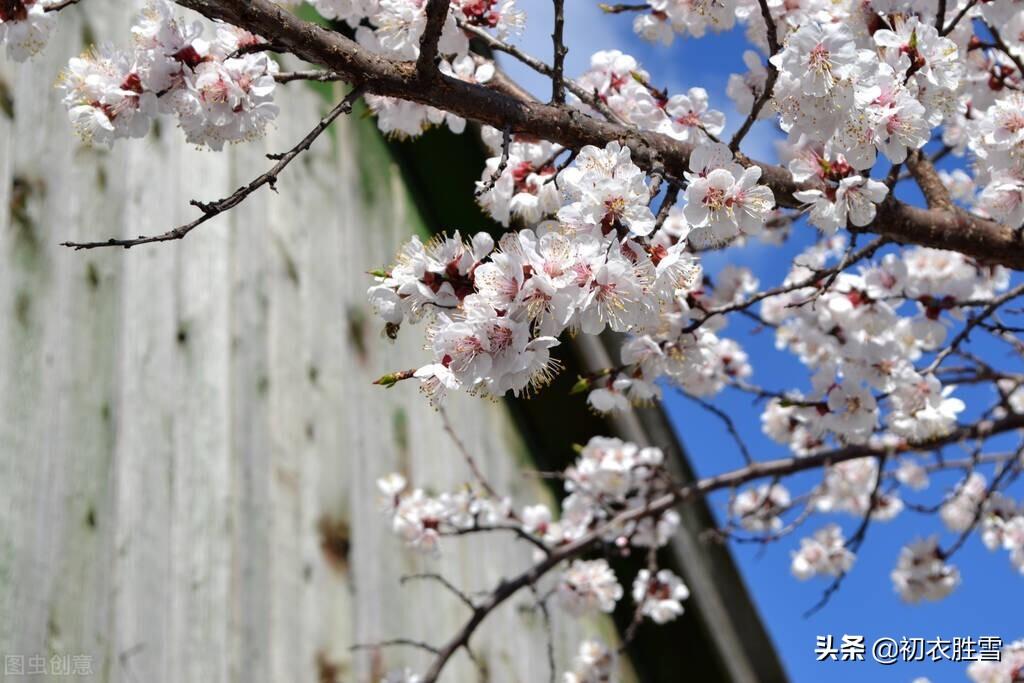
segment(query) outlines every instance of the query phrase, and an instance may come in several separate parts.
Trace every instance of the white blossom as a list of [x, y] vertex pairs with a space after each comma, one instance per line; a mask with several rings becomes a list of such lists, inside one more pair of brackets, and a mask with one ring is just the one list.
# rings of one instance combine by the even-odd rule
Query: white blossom
[[612, 612], [617, 601], [622, 597], [623, 591], [608, 563], [602, 559], [588, 561], [575, 559], [562, 574], [557, 587], [557, 595], [560, 606], [573, 616], [580, 616], [597, 612]]
[[792, 553], [791, 571], [797, 579], [806, 580], [817, 575], [839, 576], [849, 571], [855, 559], [854, 554], [846, 548], [841, 528], [835, 524], [829, 524], [815, 532], [813, 536], [801, 539], [800, 548]]
[[936, 538], [931, 538], [916, 541], [901, 550], [897, 565], [891, 574], [892, 581], [901, 598], [905, 601], [915, 603], [925, 600], [934, 601], [944, 599], [960, 584], [960, 574], [957, 568], [946, 563], [940, 553]]
[[662, 569], [653, 575], [649, 569], [641, 569], [634, 581], [632, 592], [633, 601], [639, 606], [641, 614], [658, 624], [663, 624], [673, 620], [683, 613], [682, 603], [690, 596], [689, 590], [680, 578], [667, 569]]

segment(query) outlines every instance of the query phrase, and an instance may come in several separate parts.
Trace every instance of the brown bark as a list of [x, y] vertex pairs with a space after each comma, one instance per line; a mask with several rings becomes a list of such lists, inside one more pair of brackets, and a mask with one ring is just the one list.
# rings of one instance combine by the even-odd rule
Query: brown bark
[[[335, 71], [355, 83], [363, 83], [369, 93], [399, 98], [439, 108], [480, 123], [553, 141], [574, 149], [587, 145], [603, 146], [614, 139], [631, 148], [635, 162], [647, 170], [659, 165], [671, 176], [679, 177], [686, 170], [693, 147], [660, 134], [602, 121], [575, 109], [516, 98], [505, 92], [441, 76], [425, 84], [414, 63], [394, 61], [369, 52], [341, 34], [301, 19], [268, 0], [176, 0], [178, 4], [195, 10], [208, 17], [240, 26], [284, 47], [305, 60]], [[912, 207], [891, 197], [880, 206], [875, 221], [861, 230], [886, 236], [897, 242], [958, 251], [980, 262], [1024, 270], [1024, 241], [1019, 230], [954, 209]], [[758, 166], [763, 170], [762, 181], [772, 188], [780, 207], [796, 208], [801, 205], [791, 194], [801, 188], [785, 168], [752, 160], [738, 154], [741, 163]]]

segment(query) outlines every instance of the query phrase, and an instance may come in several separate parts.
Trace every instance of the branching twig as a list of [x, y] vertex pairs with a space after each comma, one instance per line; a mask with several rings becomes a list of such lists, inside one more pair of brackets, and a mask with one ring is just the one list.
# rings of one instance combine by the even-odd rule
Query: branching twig
[[[763, 108], [771, 98], [778, 75], [778, 71], [774, 64], [769, 59], [767, 63], [767, 75], [763, 90], [752, 104], [751, 110], [741, 126], [733, 137], [729, 144], [729, 148], [734, 152], [738, 150], [742, 141], [758, 118]], [[779, 53], [780, 49], [777, 34], [777, 28], [766, 0], [758, 0], [762, 17], [766, 26], [766, 33], [770, 57]]]
[[426, 24], [421, 38], [419, 54], [416, 65], [416, 70], [420, 79], [426, 82], [440, 75], [436, 65], [438, 57], [438, 46], [448, 15], [451, 0], [427, 0], [426, 11]]
[[[459, 20], [458, 25], [463, 31], [479, 40], [492, 50], [507, 54], [536, 72], [540, 74], [553, 79], [554, 73], [553, 68], [544, 62], [493, 36], [480, 28]], [[574, 81], [570, 79], [565, 79], [563, 74], [563, 84], [566, 89], [578, 98], [610, 121], [622, 123], [621, 119], [610, 110], [607, 105], [592, 93], [585, 90]], [[519, 99], [534, 99], [528, 96], [519, 95]]]
[[[509, 125], [515, 133], [524, 133], [574, 149], [589, 145], [603, 147], [611, 140], [621, 141], [631, 149], [633, 161], [646, 170], [661, 162], [670, 176], [683, 177], [695, 145], [672, 139], [666, 135], [617, 123], [613, 117], [604, 122], [577, 110], [519, 99], [496, 89], [438, 74], [432, 87], [426, 87], [415, 64], [388, 59], [371, 52], [345, 36], [283, 11], [272, 0], [177, 0], [178, 4], [261, 35], [273, 43], [287, 46], [296, 56], [367, 85], [367, 92], [432, 106], [464, 118], [501, 129]], [[890, 197], [878, 207], [875, 220], [862, 229], [887, 236], [896, 241], [958, 251], [981, 262], [1001, 264], [1013, 268], [1024, 268], [1024, 254], [1016, 228], [964, 213], [914, 207]], [[772, 189], [780, 208], [799, 208], [800, 204], [792, 194], [807, 187], [794, 181], [787, 168], [744, 159], [740, 162], [757, 165], [762, 171], [761, 182]], [[607, 106], [596, 109], [608, 117]]]
[[340, 115], [350, 112], [353, 104], [363, 93], [362, 87], [356, 87], [337, 105], [295, 146], [284, 154], [268, 154], [268, 158], [279, 161], [271, 169], [244, 186], [239, 188], [229, 196], [211, 203], [204, 203], [193, 200], [190, 203], [202, 211], [202, 216], [191, 222], [168, 232], [157, 235], [123, 239], [112, 238], [106, 241], [94, 242], [65, 242], [61, 245], [79, 250], [106, 247], [122, 247], [126, 249], [144, 244], [182, 239], [198, 226], [235, 207], [264, 185], [274, 189], [278, 176], [299, 154], [308, 149], [312, 144]]
[[800, 457], [796, 456], [772, 461], [758, 462], [737, 470], [705, 478], [691, 484], [681, 486], [641, 507], [622, 512], [584, 536], [556, 548], [544, 559], [513, 578], [503, 580], [479, 606], [472, 616], [440, 650], [424, 678], [424, 683], [435, 683], [449, 660], [460, 649], [466, 646], [472, 636], [488, 615], [520, 590], [533, 585], [542, 577], [563, 562], [593, 548], [611, 529], [620, 529], [638, 520], [658, 515], [680, 503], [704, 497], [715, 491], [739, 486], [752, 480], [783, 476], [864, 457], [882, 458], [898, 452], [927, 451], [969, 439], [983, 438], [1024, 428], [1024, 415], [1013, 414], [996, 421], [985, 421], [955, 429], [944, 436], [918, 442], [909, 442], [899, 446], [851, 446]]
[[400, 583], [404, 584], [410, 581], [419, 580], [428, 580], [437, 582], [448, 590], [462, 601], [471, 610], [476, 609], [476, 606], [469, 596], [455, 586], [441, 575], [434, 573], [422, 573], [402, 576], [400, 579]]
[[496, 501], [501, 499], [479, 467], [475, 459], [455, 431], [448, 416], [447, 412], [442, 406], [439, 410], [444, 430], [450, 437], [469, 468], [474, 477], [488, 495]]
[[1017, 53], [1010, 48], [1001, 36], [998, 30], [992, 25], [986, 24], [986, 25], [992, 36], [995, 44], [1006, 56], [1012, 60], [1018, 70], [1019, 74], [1024, 78], [1024, 62]]
[[694, 331], [715, 315], [722, 315], [749, 307], [768, 298], [810, 287], [815, 287], [825, 279], [864, 259], [870, 258], [890, 240], [881, 237], [876, 239], [835, 266], [815, 272], [812, 276], [798, 282], [779, 286], [775, 288], [762, 291], [749, 297], [745, 300], [709, 310], [704, 317], [691, 323], [681, 331], [685, 333]]
[[944, 28], [940, 28], [939, 32], [940, 36], [945, 36], [952, 32], [959, 23], [977, 3], [979, 0], [970, 0], [953, 19], [950, 24]]
[[554, 29], [552, 34], [553, 48], [552, 87], [552, 104], [557, 106], [565, 103], [564, 60], [568, 51], [564, 43], [564, 0], [553, 0], [554, 10]]
[[949, 355], [958, 350], [959, 346], [967, 339], [973, 329], [994, 313], [1000, 306], [1017, 297], [1024, 295], [1024, 284], [1021, 284], [994, 298], [980, 311], [969, 319], [963, 328], [953, 340], [937, 354], [931, 363], [921, 374], [926, 375], [934, 372]]
[[960, 549], [980, 522], [985, 511], [986, 504], [993, 494], [997, 491], [1000, 484], [1008, 475], [1015, 471], [1019, 471], [1019, 457], [1022, 452], [1023, 447], [1017, 450], [1014, 460], [1004, 463], [998, 471], [982, 496], [981, 500], [977, 501], [976, 508], [970, 524], [953, 543], [947, 550], [939, 549], [939, 556], [946, 561]]
[[503, 131], [502, 151], [498, 166], [485, 183], [482, 184], [476, 193], [476, 197], [479, 198], [494, 188], [495, 184], [500, 178], [507, 166], [509, 158], [509, 152], [512, 136], [510, 128], [506, 127]]
[[715, 415], [724, 425], [732, 438], [737, 445], [741, 455], [746, 464], [753, 464], [753, 459], [749, 450], [739, 433], [732, 418], [724, 411], [707, 401], [699, 397], [691, 395], [680, 389], [680, 394], [701, 406], [705, 410]]
[[[878, 457], [876, 478], [868, 502], [868, 508], [863, 517], [860, 524], [849, 540], [844, 543], [845, 547], [854, 553], [858, 551], [863, 542], [870, 524], [873, 513], [878, 503], [881, 484], [884, 478], [883, 470], [886, 456], [883, 454]], [[825, 607], [833, 595], [838, 591], [849, 572], [844, 570], [838, 574], [824, 592], [820, 600], [803, 614], [804, 618], [811, 616]]]

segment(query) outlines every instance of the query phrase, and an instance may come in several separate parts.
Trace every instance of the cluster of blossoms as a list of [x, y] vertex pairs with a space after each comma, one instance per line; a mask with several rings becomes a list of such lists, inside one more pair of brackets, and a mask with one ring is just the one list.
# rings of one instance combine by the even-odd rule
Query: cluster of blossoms
[[[714, 140], [725, 128], [725, 113], [709, 108], [709, 94], [701, 87], [690, 88], [685, 94], [670, 95], [652, 85], [650, 76], [633, 57], [618, 50], [604, 50], [592, 55], [589, 68], [577, 81], [583, 91], [591, 93], [619, 119], [640, 129], [654, 131], [684, 142], [694, 144]], [[576, 103], [585, 109], [589, 109], [590, 104]]]
[[[499, 528], [511, 528], [532, 539], [537, 546], [553, 550], [597, 532], [612, 551], [627, 554], [629, 547], [656, 548], [668, 543], [680, 521], [675, 510], [638, 516], [617, 524], [610, 523], [616, 516], [633, 511], [638, 513], [669, 490], [661, 451], [610, 438], [594, 437], [581, 451], [575, 463], [564, 471], [566, 496], [562, 503], [560, 519], [554, 520], [548, 507], [541, 504], [526, 506], [517, 514], [508, 500], [497, 501], [466, 486], [458, 492], [430, 496], [420, 489], [412, 489], [401, 474], [391, 474], [378, 481], [384, 513], [390, 518], [392, 529], [408, 546], [421, 552], [437, 554], [440, 537]], [[578, 617], [612, 612], [625, 591], [606, 559], [573, 559], [564, 566], [551, 593], [557, 605], [569, 616]], [[638, 615], [661, 625], [682, 615], [690, 591], [680, 578], [667, 569], [642, 569], [633, 580], [631, 595]], [[584, 641], [572, 669], [564, 675], [564, 682], [588, 683], [614, 680], [615, 656], [599, 641]], [[385, 680], [408, 683], [420, 680], [410, 670], [395, 671]], [[538, 550], [537, 561], [545, 559], [546, 553]]]
[[859, 458], [829, 466], [826, 470], [823, 484], [815, 494], [813, 498], [816, 509], [822, 513], [837, 512], [845, 512], [854, 516], [861, 517], [869, 513], [874, 520], [884, 521], [892, 519], [902, 511], [903, 503], [895, 493], [878, 490], [879, 464], [875, 458]]
[[391, 519], [393, 531], [410, 546], [422, 551], [436, 552], [439, 538], [447, 533], [507, 525], [514, 525], [543, 545], [554, 549], [601, 529], [601, 539], [615, 546], [660, 547], [668, 542], [679, 523], [679, 516], [673, 509], [614, 525], [608, 523], [619, 513], [639, 510], [668, 490], [662, 450], [655, 448], [645, 448], [613, 438], [593, 437], [581, 451], [576, 461], [564, 472], [566, 496], [562, 502], [560, 519], [554, 520], [549, 507], [540, 504], [525, 507], [519, 515], [508, 500], [494, 500], [467, 487], [457, 492], [431, 496], [420, 489], [411, 489], [402, 474], [392, 474], [378, 481], [378, 487], [383, 494], [385, 511]]
[[[746, 375], [744, 355], [733, 342], [719, 340], [711, 331], [685, 332], [690, 316], [689, 295], [697, 295], [702, 273], [696, 258], [687, 251], [689, 228], [677, 215], [658, 228], [648, 204], [652, 193], [645, 175], [631, 160], [630, 150], [613, 141], [604, 148], [584, 147], [571, 165], [557, 174], [558, 196], [549, 195], [546, 166], [538, 160], [553, 153], [551, 146], [523, 142], [510, 147], [511, 163], [495, 182], [483, 181], [485, 203], [499, 218], [552, 215], [532, 227], [505, 234], [497, 246], [483, 233], [466, 243], [458, 234], [423, 244], [415, 237], [403, 247], [396, 264], [368, 292], [378, 314], [394, 329], [405, 320], [416, 321], [429, 313], [428, 337], [435, 361], [415, 372], [427, 393], [438, 403], [452, 388], [493, 396], [543, 386], [556, 370], [548, 351], [567, 330], [596, 335], [606, 329], [638, 335], [623, 351], [624, 361], [640, 370], [605, 377], [603, 392], [591, 398], [596, 409], [611, 409], [627, 394], [630, 400], [646, 400], [658, 395], [653, 380], [668, 373], [698, 393], [711, 393], [724, 386], [724, 375]], [[770, 208], [770, 190], [755, 184], [757, 171], [739, 169], [724, 146], [710, 143], [694, 152], [690, 204], [699, 230], [750, 229], [753, 214]], [[710, 179], [716, 187], [703, 187]]]
[[582, 450], [575, 463], [565, 471], [565, 488], [567, 495], [562, 504], [562, 513], [559, 521], [548, 526], [545, 537], [549, 543], [559, 544], [573, 541], [596, 529], [604, 527], [603, 539], [620, 546], [661, 547], [668, 543], [679, 523], [679, 515], [673, 510], [608, 527], [609, 519], [622, 512], [640, 509], [666, 491], [663, 451], [656, 448], [645, 448], [613, 438], [593, 437]]
[[[355, 37], [360, 46], [373, 53], [397, 60], [415, 60], [419, 56], [421, 40], [427, 23], [427, 2], [423, 0], [313, 0], [312, 4], [324, 18], [345, 22], [355, 30]], [[493, 65], [471, 54], [468, 36], [460, 29], [461, 25], [494, 32], [499, 37], [520, 33], [525, 23], [525, 14], [516, 7], [515, 0], [452, 0], [437, 46], [441, 57], [439, 68], [445, 75], [472, 83], [486, 83], [494, 75]], [[431, 126], [445, 124], [454, 132], [461, 133], [465, 127], [465, 119], [437, 109], [390, 97], [367, 95], [366, 100], [370, 108], [378, 116], [378, 125], [384, 133], [404, 137], [417, 136]], [[297, 5], [302, 0], [275, 0], [282, 5]]]
[[[675, 33], [701, 37], [707, 29], [729, 30], [737, 20], [748, 25], [748, 36], [779, 72], [770, 103], [759, 115], [777, 114], [790, 137], [791, 171], [797, 181], [814, 185], [796, 197], [812, 206], [810, 221], [828, 233], [849, 222], [858, 227], [873, 220], [876, 205], [886, 197], [889, 187], [867, 176], [878, 154], [897, 164], [929, 141], [932, 129], [943, 125], [942, 140], [958, 154], [970, 151], [975, 161], [972, 173], [945, 174], [954, 198], [976, 211], [1017, 227], [1024, 221], [1024, 96], [1020, 92], [1023, 77], [1010, 55], [992, 45], [984, 31], [971, 22], [976, 17], [997, 26], [1008, 50], [1022, 55], [1021, 13], [1013, 2], [950, 3], [942, 22], [953, 29], [941, 32], [932, 25], [933, 8], [919, 18], [911, 6], [881, 0], [829, 3], [814, 2], [772, 3], [770, 9], [783, 49], [771, 56], [759, 5], [749, 0], [710, 2], [702, 0], [648, 0], [649, 9], [634, 21], [635, 32], [649, 40], [670, 43]], [[749, 72], [731, 76], [727, 92], [745, 115], [764, 92], [769, 73], [761, 55], [750, 50], [743, 56]], [[636, 104], [620, 106], [616, 111], [649, 111], [645, 96], [629, 95]], [[620, 57], [620, 73], [639, 70]]]
[[616, 659], [615, 652], [602, 642], [597, 640], [586, 640], [580, 644], [572, 670], [566, 672], [563, 678], [563, 683], [609, 683], [615, 679], [616, 669]]
[[[882, 493], [876, 483], [879, 475], [877, 460], [865, 458], [842, 463], [828, 468], [825, 483], [815, 498], [818, 508], [825, 512], [842, 509], [857, 515], [870, 514], [874, 519], [889, 520], [902, 509], [902, 502], [891, 493]], [[903, 548], [891, 576], [895, 589], [905, 601], [915, 603], [923, 599], [939, 600], [951, 593], [960, 583], [960, 572], [948, 563], [935, 537], [913, 542]], [[799, 549], [792, 553], [791, 571], [800, 581], [823, 575], [835, 577], [843, 575], [851, 569], [856, 557], [849, 548], [838, 524], [828, 524], [810, 537], [801, 540]], [[963, 523], [964, 507], [971, 504], [955, 498], [946, 504], [942, 516], [952, 530], [964, 531], [974, 524], [976, 505], [970, 512], [970, 522]], [[970, 479], [962, 485], [963, 498], [977, 500], [977, 480]], [[897, 472], [897, 479], [904, 478], [906, 470], [902, 467]], [[998, 523], [990, 528], [999, 529]]]
[[978, 525], [983, 543], [990, 550], [1004, 549], [1008, 552], [1010, 561], [1020, 572], [1024, 573], [1024, 515], [1014, 500], [997, 491], [989, 489], [985, 476], [977, 472], [973, 472], [957, 485], [940, 510], [940, 516], [947, 529], [956, 532], [965, 532]]
[[[859, 274], [843, 272], [832, 278], [817, 275], [847, 248], [840, 238], [831, 238], [805, 252], [794, 264], [784, 283], [790, 290], [763, 300], [760, 318], [776, 326], [776, 346], [791, 351], [812, 372], [810, 393], [792, 393], [769, 401], [762, 416], [763, 433], [802, 456], [825, 450], [833, 444], [894, 445], [945, 436], [957, 426], [957, 417], [966, 407], [934, 372], [919, 369], [928, 353], [940, 349], [953, 322], [963, 314], [956, 302], [989, 299], [1008, 286], [1008, 274], [1003, 270], [980, 267], [955, 253], [922, 248], [907, 249], [862, 267]], [[886, 521], [900, 513], [904, 505], [897, 490], [879, 485], [885, 476], [876, 458], [858, 458], [827, 467], [823, 483], [812, 492], [810, 500], [816, 512], [839, 512]], [[975, 472], [941, 508], [940, 515], [950, 531], [964, 532], [980, 521], [989, 548], [1005, 547], [1016, 564], [1020, 559], [1018, 524], [1012, 501], [987, 491], [984, 478]], [[934, 540], [906, 546], [891, 577], [900, 595], [910, 602], [944, 597], [959, 584], [959, 572], [945, 563]], [[854, 560], [837, 525], [829, 525], [801, 543], [793, 557], [792, 572], [801, 579], [821, 574], [835, 576], [848, 570]], [[928, 486], [928, 473], [917, 461], [905, 457], [892, 472], [898, 482], [916, 491]], [[770, 519], [759, 531], [777, 530], [782, 521]]]
[[[757, 289], [758, 283], [747, 268], [727, 266], [721, 270], [713, 283], [704, 275], [685, 291], [681, 291], [662, 311], [660, 327], [645, 334], [636, 334], [624, 343], [620, 352], [621, 365], [605, 375], [587, 379], [583, 384], [592, 389], [588, 399], [592, 407], [600, 413], [626, 409], [632, 404], [642, 404], [660, 395], [661, 387], [656, 381], [664, 377], [690, 395], [700, 397], [712, 396], [731, 384], [745, 380], [753, 373], [746, 353], [736, 341], [718, 335], [728, 322], [724, 316], [706, 317], [706, 311], [738, 302]], [[689, 230], [681, 211], [672, 210], [666, 220], [661, 232], [683, 239]]]
[[936, 539], [933, 537], [916, 541], [902, 549], [896, 567], [890, 575], [895, 587], [901, 598], [908, 602], [916, 603], [922, 600], [939, 600], [950, 594], [960, 584], [960, 573], [956, 567], [947, 564], [940, 550]]
[[584, 616], [600, 612], [609, 613], [613, 611], [616, 604], [623, 594], [623, 590], [607, 561], [603, 559], [595, 560], [574, 560], [561, 575], [556, 590], [559, 605], [567, 613], [573, 616]]
[[54, 24], [53, 14], [46, 11], [46, 6], [38, 0], [6, 0], [0, 4], [0, 45], [6, 45], [7, 56], [14, 60], [21, 62], [40, 51], [46, 44]]
[[[771, 189], [759, 184], [760, 168], [739, 166], [726, 146], [712, 141], [724, 126], [724, 114], [708, 109], [706, 92], [698, 88], [673, 98], [654, 88], [633, 58], [613, 50], [596, 54], [579, 84], [625, 121], [698, 145], [690, 160], [684, 209], [672, 211], [659, 226], [649, 206], [656, 194], [647, 176], [631, 161], [629, 149], [614, 142], [601, 149], [587, 146], [560, 171], [555, 162], [568, 151], [547, 141], [504, 135], [485, 126], [484, 139], [493, 150], [478, 186], [478, 202], [499, 224], [521, 228], [505, 236], [492, 256], [475, 246], [487, 240], [477, 235], [470, 249], [456, 236], [423, 245], [416, 239], [405, 245], [397, 263], [369, 293], [376, 310], [393, 329], [405, 319], [418, 320], [426, 309], [432, 314], [428, 337], [436, 361], [416, 373], [433, 399], [440, 401], [448, 390], [457, 388], [487, 395], [524, 391], [545, 384], [554, 370], [547, 352], [565, 330], [596, 334], [607, 328], [634, 334], [637, 340], [622, 353], [629, 372], [613, 373], [594, 383], [590, 405], [603, 412], [657, 397], [656, 379], [665, 374], [702, 396], [722, 389], [728, 376], [746, 375], [745, 355], [732, 340], [721, 340], [710, 330], [686, 331], [693, 297], [700, 297], [701, 269], [691, 250], [761, 233], [775, 205]], [[418, 133], [424, 121], [439, 122], [442, 111], [406, 126], [397, 124], [393, 111], [378, 111], [378, 123], [386, 132]], [[493, 340], [495, 332], [513, 344]], [[449, 51], [442, 33], [442, 54]]]
[[[984, 545], [991, 550], [1006, 549], [1014, 567], [1024, 573], [1024, 516], [1016, 502], [987, 484], [985, 476], [977, 472], [971, 472], [955, 486], [939, 509], [939, 516], [948, 530], [963, 535], [977, 528]], [[873, 519], [885, 521], [902, 511], [903, 503], [892, 490], [883, 490], [878, 485], [878, 461], [873, 458], [861, 458], [827, 467], [824, 483], [812, 494], [811, 499], [820, 512], [845, 511], [857, 516], [870, 514]], [[960, 581], [959, 571], [946, 563], [946, 557], [934, 537], [909, 544], [902, 550], [898, 564], [891, 576], [897, 592], [908, 602], [941, 599], [954, 590]], [[799, 549], [793, 552], [791, 571], [801, 581], [819, 575], [839, 576], [851, 569], [855, 556], [846, 545], [841, 528], [835, 524], [829, 524], [810, 537], [802, 539]], [[782, 525], [778, 516], [770, 516], [774, 510], [787, 511], [789, 498], [785, 490], [770, 493], [767, 485], [741, 493], [733, 502], [733, 511], [754, 510], [746, 515], [756, 515], [756, 522], [743, 526], [756, 531], [777, 531]], [[904, 459], [890, 474], [901, 484], [920, 491], [928, 486], [927, 470], [914, 460]]]
[[[856, 185], [880, 152], [895, 163], [903, 161], [909, 151], [919, 149], [929, 140], [929, 131], [954, 114], [965, 73], [962, 56], [967, 53], [970, 32], [964, 27], [944, 37], [930, 24], [892, 3], [877, 1], [866, 3], [774, 3], [769, 7], [783, 48], [769, 60], [778, 73], [771, 104], [792, 140], [817, 145], [839, 164], [819, 175], [826, 198], [842, 201], [837, 189]], [[674, 33], [702, 36], [708, 27], [717, 31], [730, 29], [737, 20], [748, 24], [748, 37], [767, 54], [769, 47], [759, 5], [751, 1], [706, 2], [691, 0], [649, 0], [650, 12], [638, 16], [633, 28], [646, 39], [670, 42]], [[766, 87], [767, 69], [756, 52], [743, 55], [750, 72], [731, 77], [728, 91], [743, 114], [749, 112]], [[866, 189], [864, 200], [877, 202], [875, 188]], [[958, 9], [955, 5], [949, 9], [950, 21]]]
[[802, 581], [818, 575], [839, 576], [849, 571], [853, 564], [855, 557], [846, 547], [841, 528], [836, 524], [829, 524], [815, 532], [812, 537], [802, 539], [798, 550], [793, 552], [791, 570], [794, 576]]
[[[861, 268], [860, 274], [840, 273], [833, 279], [818, 277], [830, 258], [837, 258], [846, 248], [838, 237], [811, 249], [796, 260], [784, 284], [792, 286], [785, 293], [767, 298], [762, 304], [761, 318], [777, 326], [776, 345], [792, 352], [812, 373], [810, 393], [770, 401], [762, 417], [764, 432], [775, 441], [789, 445], [796, 454], [808, 454], [827, 447], [829, 434], [842, 444], [863, 444], [879, 437], [919, 441], [944, 435], [954, 428], [964, 403], [950, 394], [955, 387], [943, 385], [934, 372], [922, 371], [916, 364], [927, 353], [940, 348], [953, 322], [962, 315], [957, 302], [989, 299], [1009, 284], [1006, 270], [980, 267], [956, 253], [916, 247], [882, 257], [881, 261]], [[883, 422], [887, 432], [880, 437], [877, 432]]]
[[60, 81], [72, 126], [85, 141], [106, 146], [121, 138], [138, 138], [147, 134], [155, 117], [160, 114], [175, 115], [189, 142], [219, 150], [227, 142], [247, 141], [262, 136], [268, 124], [275, 119], [279, 109], [273, 102], [277, 64], [264, 53], [239, 54], [240, 49], [257, 45], [263, 41], [243, 30], [224, 25], [218, 26], [213, 40], [202, 39], [203, 29], [199, 22], [187, 23], [174, 16], [167, 0], [154, 0], [140, 15], [132, 29], [134, 39], [131, 49], [120, 50], [106, 44], [71, 60]]
[[393, 531], [411, 547], [421, 552], [435, 554], [439, 552], [439, 541], [442, 536], [485, 527], [492, 527], [511, 521], [514, 516], [509, 501], [495, 501], [488, 497], [478, 495], [468, 487], [453, 493], [444, 493], [436, 497], [429, 496], [421, 489], [410, 489], [405, 478], [401, 474], [394, 473], [379, 480], [378, 487], [383, 495], [383, 508], [390, 517]]
[[[1016, 683], [1021, 680], [1024, 675], [1024, 640], [1017, 640], [1002, 647], [997, 657], [992, 660], [976, 660], [967, 667], [967, 677], [974, 683]], [[912, 683], [933, 683], [929, 678], [920, 677], [915, 679]]]
[[752, 488], [746, 489], [735, 496], [730, 504], [730, 515], [738, 521], [741, 527], [749, 531], [760, 532], [777, 532], [784, 526], [779, 513], [788, 510], [791, 504], [791, 497], [789, 491], [780, 484], [767, 484]]
[[[625, 552], [630, 546], [652, 548], [666, 545], [680, 522], [675, 510], [639, 516], [615, 524], [609, 523], [620, 514], [643, 510], [649, 503], [668, 492], [661, 451], [610, 438], [594, 437], [581, 451], [576, 461], [564, 473], [566, 494], [558, 521], [553, 519], [549, 507], [542, 505], [527, 506], [518, 515], [508, 500], [496, 501], [467, 487], [455, 493], [430, 496], [420, 489], [411, 489], [402, 475], [394, 473], [378, 481], [385, 513], [390, 517], [393, 531], [411, 547], [424, 552], [437, 553], [439, 539], [444, 535], [503, 527], [516, 528], [542, 546], [554, 549], [596, 532], [609, 546]], [[611, 611], [624, 592], [606, 560], [572, 560], [561, 576], [556, 591], [561, 607], [574, 616]], [[654, 573], [645, 570], [638, 575], [631, 591], [640, 613], [661, 624], [682, 614], [682, 602], [690, 595], [685, 585], [667, 569]]]
[[641, 614], [658, 624], [663, 624], [675, 619], [683, 613], [682, 602], [689, 598], [689, 590], [679, 577], [666, 569], [655, 572], [643, 568], [635, 579], [632, 590], [633, 601], [639, 606]]
[[[592, 560], [574, 560], [562, 574], [556, 587], [557, 602], [568, 614], [579, 617], [600, 612], [609, 613], [613, 611], [617, 602], [622, 598], [623, 590], [616, 577], [605, 559]], [[662, 625], [677, 618], [685, 611], [682, 604], [689, 596], [689, 590], [678, 576], [666, 569], [653, 572], [645, 568], [638, 573], [632, 587], [632, 597], [640, 615]]]
[[1004, 646], [1000, 653], [999, 661], [975, 661], [968, 668], [968, 677], [975, 683], [1013, 683], [1021, 678], [1022, 673], [1024, 673], [1024, 640], [1018, 640]]

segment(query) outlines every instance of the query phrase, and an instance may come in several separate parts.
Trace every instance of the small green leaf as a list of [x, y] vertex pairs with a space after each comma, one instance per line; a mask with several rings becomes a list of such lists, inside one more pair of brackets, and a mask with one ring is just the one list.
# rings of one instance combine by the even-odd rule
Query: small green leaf
[[571, 395], [582, 393], [589, 390], [591, 385], [591, 379], [581, 376], [571, 389], [569, 393]]

